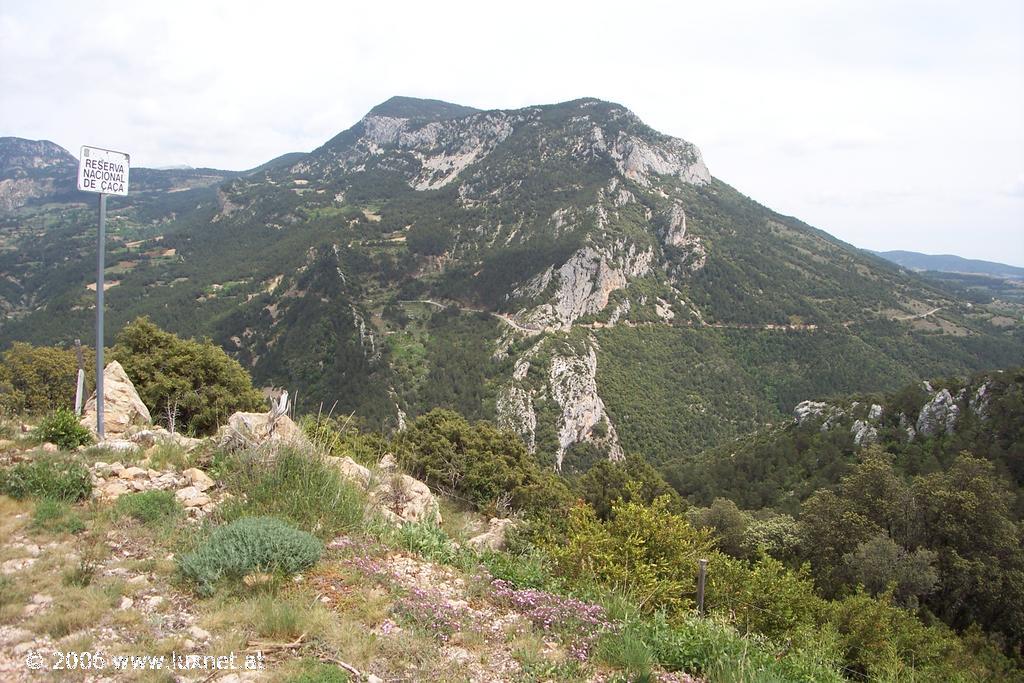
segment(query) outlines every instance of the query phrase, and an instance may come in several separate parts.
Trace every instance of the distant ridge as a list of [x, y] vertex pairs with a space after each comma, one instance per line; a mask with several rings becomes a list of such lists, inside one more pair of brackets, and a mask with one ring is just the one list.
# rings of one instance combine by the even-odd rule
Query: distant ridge
[[398, 118], [404, 118], [416, 121], [437, 121], [460, 118], [482, 111], [475, 108], [433, 99], [427, 99], [399, 96], [394, 96], [371, 109], [368, 115], [373, 116], [386, 116]]
[[954, 255], [931, 255], [909, 251], [895, 250], [886, 252], [875, 251], [871, 252], [884, 259], [908, 269], [918, 271], [933, 271], [968, 274], [977, 274], [1008, 279], [1024, 280], [1024, 268], [995, 262], [965, 258]]

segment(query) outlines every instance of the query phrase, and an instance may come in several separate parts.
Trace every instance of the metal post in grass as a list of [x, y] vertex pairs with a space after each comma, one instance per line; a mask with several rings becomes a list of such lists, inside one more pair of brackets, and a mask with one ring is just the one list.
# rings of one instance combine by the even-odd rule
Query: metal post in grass
[[698, 564], [697, 597], [698, 615], [703, 616], [704, 614], [704, 602], [706, 578], [706, 572], [708, 561], [707, 559], [699, 559]]
[[75, 415], [81, 417], [83, 399], [85, 372], [84, 359], [80, 339], [75, 339], [75, 345], [78, 371], [77, 372], [76, 392], [75, 401]]

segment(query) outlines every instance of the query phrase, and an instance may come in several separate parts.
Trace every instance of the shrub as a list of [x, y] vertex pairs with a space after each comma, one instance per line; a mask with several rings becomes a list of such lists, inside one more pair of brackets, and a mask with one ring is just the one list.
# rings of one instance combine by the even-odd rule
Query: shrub
[[313, 536], [273, 517], [251, 517], [243, 518], [216, 529], [192, 552], [179, 556], [178, 565], [182, 577], [193, 584], [200, 595], [211, 596], [217, 584], [224, 579], [239, 580], [248, 574], [255, 572], [290, 575], [313, 566], [319, 559], [323, 549], [322, 544]]
[[260, 410], [264, 404], [262, 397], [252, 386], [251, 378], [243, 367], [210, 341], [185, 340], [159, 328], [147, 318], [139, 318], [122, 328], [110, 356], [121, 363], [143, 401], [156, 417], [173, 413], [177, 425], [199, 434], [210, 433], [236, 410]]
[[[26, 412], [36, 414], [44, 413], [71, 404], [74, 398], [78, 367], [75, 351], [58, 347], [35, 346], [21, 342], [16, 342], [4, 353], [0, 367], [0, 408], [9, 413]], [[88, 383], [94, 379], [94, 364], [92, 350], [83, 348]]]
[[694, 530], [683, 517], [668, 510], [669, 500], [662, 496], [649, 505], [638, 502], [618, 502], [613, 506], [611, 519], [605, 523], [599, 520], [591, 507], [582, 505], [575, 507], [570, 515], [567, 539], [549, 541], [546, 549], [551, 556], [559, 573], [568, 577], [590, 579], [605, 586], [621, 588], [641, 609], [650, 610], [662, 608], [677, 612], [689, 606], [694, 593], [697, 559], [708, 556], [712, 549], [709, 532]]
[[4, 494], [16, 499], [23, 499], [27, 497], [45, 498], [66, 502], [76, 502], [88, 498], [92, 490], [92, 485], [89, 470], [79, 462], [70, 459], [58, 457], [40, 457], [32, 461], [19, 463], [0, 472], [0, 493]]
[[396, 445], [403, 465], [414, 475], [432, 486], [462, 498], [487, 513], [507, 514], [506, 506], [533, 512], [550, 512], [568, 507], [571, 497], [565, 484], [552, 472], [542, 470], [533, 455], [528, 452], [519, 437], [512, 432], [500, 430], [483, 421], [471, 425], [461, 416], [449, 410], [434, 410], [415, 420], [401, 436]]
[[33, 433], [41, 441], [53, 443], [63, 450], [72, 450], [81, 445], [92, 444], [93, 438], [89, 430], [79, 423], [79, 418], [70, 410], [63, 407], [53, 412], [42, 421]]
[[321, 538], [329, 538], [356, 526], [362, 521], [365, 508], [365, 497], [362, 491], [349, 481], [333, 466], [316, 456], [294, 448], [283, 448], [277, 451], [270, 462], [247, 453], [231, 456], [224, 466], [222, 475], [231, 489], [245, 493], [244, 499], [237, 497], [225, 504], [221, 512], [223, 519], [231, 520], [249, 516], [273, 515], [289, 520], [297, 526]]
[[180, 515], [182, 509], [173, 492], [169, 491], [154, 490], [127, 495], [122, 495], [117, 499], [114, 509], [119, 516], [132, 518], [147, 525], [153, 525], [172, 520]]
[[450, 564], [454, 562], [458, 552], [451, 540], [439, 526], [425, 522], [404, 524], [393, 531], [395, 541], [404, 549], [436, 562], [444, 564]]
[[43, 499], [36, 504], [33, 517], [33, 528], [52, 533], [64, 533], [75, 534], [85, 530], [85, 524], [78, 515], [74, 513], [66, 503], [48, 499]]

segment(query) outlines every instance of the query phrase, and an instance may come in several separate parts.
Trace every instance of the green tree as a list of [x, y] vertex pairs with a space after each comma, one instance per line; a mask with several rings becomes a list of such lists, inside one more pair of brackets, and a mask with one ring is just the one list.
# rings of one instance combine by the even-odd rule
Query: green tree
[[836, 595], [844, 586], [843, 556], [854, 551], [858, 545], [881, 532], [881, 528], [858, 510], [853, 503], [829, 490], [819, 490], [803, 504], [800, 517], [801, 557], [810, 561], [819, 584], [826, 595]]
[[710, 507], [691, 510], [688, 516], [691, 522], [698, 528], [711, 530], [715, 535], [719, 548], [724, 552], [734, 557], [746, 557], [748, 548], [745, 542], [745, 534], [751, 522], [751, 516], [738, 508], [733, 501], [723, 498], [715, 498]]
[[[4, 352], [0, 369], [0, 408], [9, 413], [27, 412], [35, 414], [51, 412], [59, 408], [69, 408], [73, 406], [78, 367], [75, 350], [48, 346], [35, 346], [21, 342], [14, 342], [9, 350]], [[83, 349], [88, 382], [94, 378], [94, 357], [91, 349]]]
[[574, 490], [593, 507], [601, 519], [608, 519], [613, 505], [617, 500], [631, 501], [633, 492], [637, 493], [641, 502], [649, 503], [661, 496], [668, 496], [670, 510], [681, 513], [686, 505], [675, 490], [669, 485], [655, 468], [643, 458], [634, 454], [629, 454], [623, 462], [613, 462], [606, 459], [599, 460], [574, 482]]
[[146, 405], [157, 419], [170, 413], [176, 413], [177, 424], [197, 434], [205, 434], [213, 431], [235, 411], [260, 409], [263, 405], [262, 396], [253, 388], [250, 376], [243, 367], [210, 341], [185, 340], [160, 328], [144, 316], [125, 326], [118, 335], [110, 356], [121, 363]]
[[553, 513], [568, 506], [570, 495], [564, 482], [551, 471], [542, 470], [515, 433], [498, 429], [483, 420], [472, 425], [459, 414], [449, 410], [435, 409], [415, 420], [396, 440], [399, 456], [404, 466], [414, 475], [424, 480], [430, 485], [464, 500], [487, 512], [508, 514], [509, 508], [544, 514]]
[[877, 596], [888, 590], [902, 606], [917, 607], [918, 598], [934, 591], [940, 577], [935, 567], [938, 553], [922, 548], [910, 552], [899, 545], [883, 532], [859, 544], [853, 552], [844, 555], [844, 561], [851, 579], [862, 586], [873, 595]]

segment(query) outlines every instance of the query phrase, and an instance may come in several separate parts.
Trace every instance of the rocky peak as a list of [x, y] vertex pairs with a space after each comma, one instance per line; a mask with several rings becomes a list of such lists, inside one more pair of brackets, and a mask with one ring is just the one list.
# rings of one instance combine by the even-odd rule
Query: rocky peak
[[435, 99], [426, 99], [402, 96], [394, 96], [371, 109], [367, 116], [400, 118], [409, 120], [424, 121], [438, 121], [448, 119], [459, 118], [480, 112], [478, 109]]
[[31, 140], [15, 137], [1, 137], [0, 142], [0, 176], [9, 177], [15, 177], [30, 170], [47, 169], [53, 167], [65, 167], [77, 165], [77, 159], [61, 146], [46, 140]]

